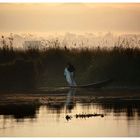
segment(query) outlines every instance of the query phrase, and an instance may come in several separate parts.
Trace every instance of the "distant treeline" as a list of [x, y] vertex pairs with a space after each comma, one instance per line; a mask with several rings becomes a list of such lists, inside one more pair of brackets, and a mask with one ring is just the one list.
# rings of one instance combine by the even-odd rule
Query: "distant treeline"
[[34, 89], [39, 87], [62, 86], [67, 84], [64, 77], [63, 72], [67, 62], [71, 62], [76, 68], [76, 73], [75, 77], [78, 84], [84, 84], [98, 81], [110, 78], [114, 81], [108, 86], [113, 87], [140, 87], [140, 48], [126, 48], [119, 46], [113, 47], [109, 49], [101, 49], [100, 47], [91, 49], [85, 48], [72, 49], [62, 48], [59, 46], [51, 48], [47, 48], [42, 50], [36, 49], [31, 48], [26, 50], [15, 50], [14, 47], [3, 46], [0, 50], [0, 89]]

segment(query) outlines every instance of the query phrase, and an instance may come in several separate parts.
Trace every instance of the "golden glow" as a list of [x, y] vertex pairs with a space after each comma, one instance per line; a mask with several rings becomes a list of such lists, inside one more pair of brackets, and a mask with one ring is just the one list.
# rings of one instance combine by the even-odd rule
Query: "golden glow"
[[44, 3], [35, 4], [33, 3], [28, 3], [19, 4], [21, 3], [18, 3], [14, 4], [0, 4], [0, 31], [3, 32], [109, 32], [107, 31], [116, 32], [133, 32], [137, 33], [140, 32], [140, 4], [136, 3], [127, 3], [123, 4], [123, 3], [118, 4], [110, 3], [109, 4], [105, 3], [100, 3], [102, 4], [96, 3], [54, 3], [56, 4]]

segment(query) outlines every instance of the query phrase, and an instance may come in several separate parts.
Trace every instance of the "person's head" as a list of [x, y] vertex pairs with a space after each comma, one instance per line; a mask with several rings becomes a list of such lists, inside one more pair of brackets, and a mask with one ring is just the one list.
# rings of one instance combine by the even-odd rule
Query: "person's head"
[[67, 67], [71, 66], [71, 63], [69, 62], [67, 62]]

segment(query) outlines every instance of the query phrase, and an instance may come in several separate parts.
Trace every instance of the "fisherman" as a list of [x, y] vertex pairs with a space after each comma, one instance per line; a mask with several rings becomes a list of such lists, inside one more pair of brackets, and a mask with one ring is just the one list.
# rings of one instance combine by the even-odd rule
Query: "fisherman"
[[65, 69], [64, 70], [64, 74], [69, 85], [70, 86], [76, 86], [76, 83], [74, 79], [75, 73], [75, 69], [73, 65], [69, 62], [68, 64], [67, 62], [67, 65]]

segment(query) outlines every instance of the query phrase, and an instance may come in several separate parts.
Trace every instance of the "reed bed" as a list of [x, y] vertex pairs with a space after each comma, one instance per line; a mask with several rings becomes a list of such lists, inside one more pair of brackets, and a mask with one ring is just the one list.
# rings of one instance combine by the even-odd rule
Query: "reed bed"
[[65, 66], [67, 62], [71, 62], [75, 66], [76, 70], [76, 80], [78, 84], [84, 84], [98, 81], [110, 78], [114, 81], [108, 86], [113, 87], [140, 87], [140, 48], [133, 48], [118, 46], [114, 46], [110, 48], [102, 48], [98, 47], [90, 49], [86, 47], [84, 48], [72, 48], [62, 47], [57, 44], [56, 46], [40, 49], [35, 49], [30, 47], [26, 50], [22, 49], [16, 49], [12, 46], [7, 46], [3, 44], [3, 47], [0, 48], [0, 89], [32, 89], [40, 87], [60, 86], [64, 86], [67, 84], [64, 77], [63, 72]]

